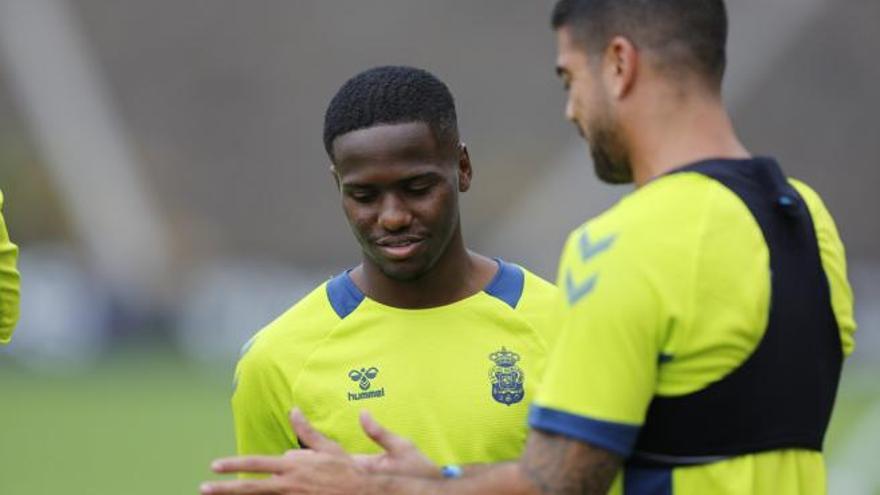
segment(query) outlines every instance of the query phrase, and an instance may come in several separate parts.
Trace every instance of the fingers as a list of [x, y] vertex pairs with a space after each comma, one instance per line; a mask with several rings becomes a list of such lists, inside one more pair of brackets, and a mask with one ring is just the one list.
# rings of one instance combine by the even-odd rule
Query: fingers
[[291, 425], [295, 433], [302, 443], [306, 445], [311, 449], [318, 452], [323, 452], [333, 454], [345, 454], [345, 451], [335, 442], [327, 438], [322, 434], [313, 428], [304, 415], [298, 408], [294, 408], [291, 412], [289, 417]]
[[282, 457], [264, 456], [243, 456], [218, 459], [211, 463], [211, 469], [217, 473], [276, 473], [282, 471], [284, 466], [284, 461]]
[[270, 478], [259, 480], [242, 480], [216, 481], [203, 483], [200, 487], [200, 493], [203, 495], [274, 495], [279, 493], [279, 487], [276, 480]]
[[385, 454], [353, 454], [351, 457], [355, 465], [363, 469], [368, 472], [373, 473], [380, 472], [381, 462], [385, 458]]
[[363, 431], [377, 444], [390, 453], [398, 452], [402, 450], [409, 449], [412, 445], [409, 441], [393, 433], [382, 426], [372, 417], [368, 411], [365, 410], [360, 413], [360, 421]]

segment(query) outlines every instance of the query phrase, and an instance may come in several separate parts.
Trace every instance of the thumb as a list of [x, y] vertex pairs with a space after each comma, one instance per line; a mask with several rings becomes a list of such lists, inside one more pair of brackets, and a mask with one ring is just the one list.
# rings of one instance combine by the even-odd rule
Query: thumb
[[345, 454], [345, 451], [335, 442], [329, 439], [312, 427], [302, 412], [298, 408], [294, 408], [291, 412], [289, 417], [290, 423], [294, 431], [302, 446], [306, 447], [314, 451], [335, 454]]
[[412, 448], [412, 443], [405, 439], [393, 433], [379, 424], [365, 409], [360, 414], [360, 422], [363, 430], [367, 435], [372, 440], [390, 454]]

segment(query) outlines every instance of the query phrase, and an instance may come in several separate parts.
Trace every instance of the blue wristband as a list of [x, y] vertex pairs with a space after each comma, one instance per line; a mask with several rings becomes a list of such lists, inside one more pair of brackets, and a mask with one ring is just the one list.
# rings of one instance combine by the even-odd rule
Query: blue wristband
[[441, 476], [446, 479], [454, 479], [461, 478], [463, 474], [463, 469], [458, 465], [446, 465], [441, 468]]

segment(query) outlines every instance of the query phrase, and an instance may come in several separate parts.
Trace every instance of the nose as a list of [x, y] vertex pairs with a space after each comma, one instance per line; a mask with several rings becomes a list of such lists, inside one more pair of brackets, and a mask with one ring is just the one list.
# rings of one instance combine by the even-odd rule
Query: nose
[[402, 200], [393, 194], [387, 194], [383, 200], [381, 206], [381, 210], [379, 214], [379, 223], [382, 228], [389, 232], [394, 232], [402, 230], [406, 228], [411, 224], [412, 218], [411, 213]]

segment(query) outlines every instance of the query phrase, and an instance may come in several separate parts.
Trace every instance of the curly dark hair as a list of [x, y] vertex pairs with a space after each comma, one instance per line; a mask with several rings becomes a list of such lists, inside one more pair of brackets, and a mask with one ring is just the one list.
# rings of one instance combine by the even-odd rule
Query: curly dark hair
[[377, 125], [416, 122], [423, 122], [428, 125], [439, 145], [457, 147], [458, 141], [457, 118], [453, 96], [446, 85], [431, 73], [421, 69], [405, 66], [380, 66], [361, 72], [344, 83], [330, 102], [325, 114], [323, 138], [325, 149], [333, 161], [333, 142], [338, 136], [352, 131]]

